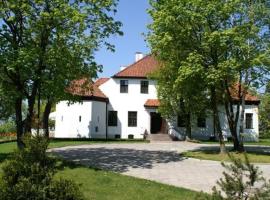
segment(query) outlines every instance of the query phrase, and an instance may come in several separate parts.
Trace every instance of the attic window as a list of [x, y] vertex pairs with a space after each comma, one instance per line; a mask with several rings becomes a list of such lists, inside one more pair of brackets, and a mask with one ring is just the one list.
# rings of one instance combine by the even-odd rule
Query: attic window
[[128, 80], [120, 80], [120, 93], [128, 93]]

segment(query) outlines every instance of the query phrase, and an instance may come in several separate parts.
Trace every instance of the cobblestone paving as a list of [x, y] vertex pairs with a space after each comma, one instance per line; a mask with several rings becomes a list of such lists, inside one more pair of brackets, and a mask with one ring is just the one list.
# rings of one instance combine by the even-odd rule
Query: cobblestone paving
[[[203, 148], [218, 148], [214, 145], [207, 145], [184, 142], [157, 142], [153, 143], [111, 144], [100, 144], [66, 147], [50, 150], [67, 159], [89, 166], [112, 171], [131, 176], [142, 178], [159, 182], [180, 187], [183, 187], [199, 191], [210, 192], [218, 179], [222, 177], [222, 173], [224, 170], [220, 164], [220, 162], [185, 158], [180, 155], [181, 152]], [[263, 172], [266, 178], [270, 179], [270, 165], [265, 164], [258, 165]], [[270, 147], [261, 147], [263, 151], [270, 152]], [[248, 147], [251, 148], [258, 148], [256, 147]]]

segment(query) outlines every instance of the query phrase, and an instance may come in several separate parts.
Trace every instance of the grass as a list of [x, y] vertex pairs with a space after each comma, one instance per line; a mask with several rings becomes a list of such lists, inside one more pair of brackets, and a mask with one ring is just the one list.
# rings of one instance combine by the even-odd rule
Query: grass
[[[105, 143], [128, 143], [143, 142], [147, 142], [149, 141], [141, 140], [111, 140], [107, 141], [101, 140], [94, 140], [96, 141], [90, 140], [66, 140], [58, 139], [54, 140], [54, 139], [50, 141], [48, 149], [49, 148], [57, 148], [69, 146], [83, 145], [87, 144], [89, 145], [94, 144]], [[16, 142], [3, 142], [5, 143], [0, 143], [0, 163], [2, 162], [9, 157], [12, 152], [17, 149], [17, 145]]]
[[[266, 146], [270, 146], [270, 138], [266, 138], [262, 139], [263, 138], [259, 139], [259, 142], [244, 142], [244, 145], [259, 145]], [[206, 144], [219, 144], [219, 142], [217, 141], [200, 141], [197, 143]], [[232, 144], [232, 142], [226, 142], [226, 144]]]
[[[142, 142], [146, 143], [149, 141], [143, 140], [107, 140], [109, 141], [101, 140], [72, 140], [52, 139], [49, 144], [49, 148], [58, 148], [67, 146], [86, 145], [105, 143], [139, 143], [137, 142], [144, 143]], [[7, 142], [0, 144], [0, 153], [9, 153], [13, 151], [17, 148], [16, 143], [17, 142]]]
[[[199, 150], [195, 151], [189, 151], [182, 153], [183, 156], [188, 157], [204, 160], [223, 161], [230, 161], [230, 160], [227, 154], [220, 154], [218, 150]], [[270, 163], [270, 155], [269, 153], [259, 152], [247, 152], [248, 157], [251, 163]], [[244, 160], [244, 155], [243, 153], [229, 152], [232, 154], [237, 158]]]
[[[189, 200], [196, 199], [196, 196], [200, 193], [190, 190], [176, 187], [142, 179], [127, 176], [107, 171], [90, 168], [78, 165], [74, 163], [61, 160], [58, 163], [58, 171], [56, 175], [56, 179], [61, 177], [73, 180], [80, 185], [81, 190], [83, 193], [86, 199], [97, 200], [138, 200], [142, 199], [149, 200], [161, 200], [166, 199], [175, 200], [180, 199]], [[0, 165], [16, 148], [16, 144], [17, 143], [13, 142], [6, 143], [0, 144]], [[51, 148], [67, 146], [71, 145], [90, 144], [95, 144], [103, 141], [52, 141], [49, 147]], [[207, 194], [201, 194], [205, 196]], [[114, 141], [110, 141], [111, 143]]]
[[139, 200], [143, 199], [148, 200], [160, 200], [167, 199], [174, 200], [181, 199], [190, 200], [195, 198], [199, 193], [188, 189], [180, 188], [142, 179], [136, 178], [131, 177], [107, 171], [100, 170], [79, 166], [65, 165], [63, 169], [57, 173], [56, 177], [62, 177], [74, 180], [76, 183], [80, 184], [81, 190], [86, 198], [86, 199], [97, 200]]

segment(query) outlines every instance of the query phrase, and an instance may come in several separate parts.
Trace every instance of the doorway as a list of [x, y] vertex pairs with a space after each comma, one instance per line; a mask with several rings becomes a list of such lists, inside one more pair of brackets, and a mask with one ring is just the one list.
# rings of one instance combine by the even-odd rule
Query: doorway
[[155, 112], [151, 112], [150, 114], [151, 118], [151, 125], [150, 130], [152, 135], [153, 134], [160, 133], [161, 131], [162, 125], [162, 121], [163, 121], [161, 116], [160, 114]]

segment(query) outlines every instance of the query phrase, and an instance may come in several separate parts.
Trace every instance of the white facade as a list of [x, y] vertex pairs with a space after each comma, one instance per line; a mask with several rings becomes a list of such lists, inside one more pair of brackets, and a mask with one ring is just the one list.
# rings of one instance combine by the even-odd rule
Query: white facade
[[[56, 119], [55, 138], [116, 138], [127, 139], [130, 135], [135, 139], [140, 139], [144, 138], [145, 133], [151, 134], [152, 130], [153, 130], [151, 126], [155, 126], [155, 122], [150, 116], [157, 112], [157, 106], [150, 107], [146, 107], [145, 104], [147, 100], [156, 100], [157, 98], [156, 81], [147, 79], [144, 77], [118, 77], [114, 76], [98, 85], [98, 90], [108, 98], [105, 102], [103, 98], [90, 98], [79, 103], [70, 104], [66, 101], [59, 102], [56, 107]], [[208, 139], [213, 136], [214, 132], [213, 121], [211, 114], [206, 117], [205, 127], [201, 128], [197, 126], [197, 119], [194, 115], [192, 118], [192, 137], [199, 139]], [[251, 128], [244, 130], [245, 134], [245, 140], [257, 140], [259, 133], [258, 108], [258, 104], [250, 105], [246, 105], [245, 112], [246, 113], [252, 114]], [[167, 123], [166, 120], [162, 120], [162, 125], [163, 129], [159, 128], [159, 132], [164, 132], [175, 135], [180, 139], [185, 133], [185, 128], [177, 127], [177, 121]], [[220, 105], [219, 109], [222, 128], [225, 137], [230, 137], [230, 133], [225, 112], [224, 107]], [[111, 111], [117, 111], [117, 125], [110, 126], [108, 122], [108, 113]], [[137, 112], [136, 126], [129, 126], [128, 119], [128, 112]], [[120, 93], [120, 80], [124, 80], [128, 82], [128, 93]], [[148, 93], [141, 93], [141, 81], [148, 81]], [[138, 60], [135, 64], [138, 63], [141, 68], [146, 67], [142, 65], [144, 58]], [[134, 66], [134, 64], [120, 72], [124, 72], [129, 68], [128, 70]], [[163, 126], [166, 121], [165, 130]], [[149, 60], [147, 66], [149, 66]]]
[[[108, 126], [108, 136], [113, 139], [119, 133], [123, 139], [127, 139], [129, 134], [133, 134], [135, 139], [139, 139], [143, 138], [143, 133], [144, 135], [145, 130], [150, 134], [150, 114], [149, 110], [144, 107], [145, 102], [149, 99], [157, 99], [156, 86], [155, 88], [156, 82], [152, 80], [149, 80], [149, 94], [140, 94], [140, 83], [141, 79], [116, 79], [112, 78], [108, 81], [99, 87], [109, 98], [108, 111], [118, 111], [118, 122], [117, 127]], [[128, 127], [128, 111], [137, 111], [137, 127]], [[128, 93], [120, 93], [120, 80], [128, 80]]]
[[55, 137], [58, 138], [106, 138], [106, 102], [84, 101], [80, 103], [69, 104], [67, 101], [62, 101], [57, 104], [56, 109], [56, 118]]
[[[258, 105], [246, 105], [245, 112], [245, 117], [247, 113], [252, 114], [252, 127], [251, 129], [247, 129], [245, 123], [246, 119], [244, 119], [244, 134], [243, 136], [245, 141], [257, 141], [259, 137], [259, 122]], [[206, 126], [205, 128], [201, 128], [197, 126], [197, 119], [194, 115], [192, 118], [192, 137], [198, 139], [204, 140], [208, 140], [209, 138], [214, 136], [214, 127], [213, 118], [210, 112], [206, 117]], [[231, 137], [230, 131], [224, 106], [219, 106], [219, 116], [222, 130], [225, 140]], [[181, 127], [177, 127], [177, 122], [176, 120], [172, 122], [172, 126], [178, 128], [176, 128], [178, 132], [182, 135], [185, 135], [185, 128]], [[238, 126], [238, 130], [239, 130], [240, 118], [239, 116]]]

